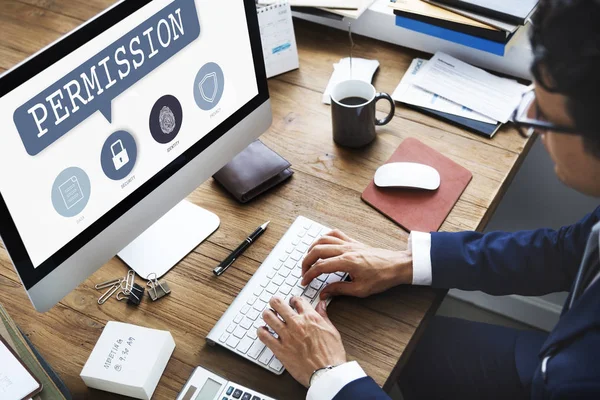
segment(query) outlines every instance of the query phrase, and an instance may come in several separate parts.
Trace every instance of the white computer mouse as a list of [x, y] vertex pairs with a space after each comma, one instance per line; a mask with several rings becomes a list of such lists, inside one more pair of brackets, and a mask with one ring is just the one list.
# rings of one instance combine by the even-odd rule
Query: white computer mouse
[[376, 171], [374, 179], [376, 186], [383, 188], [389, 188], [393, 187], [400, 188], [412, 188], [430, 190], [438, 190], [441, 180], [440, 175], [437, 170], [432, 167], [423, 164], [403, 162], [385, 164]]

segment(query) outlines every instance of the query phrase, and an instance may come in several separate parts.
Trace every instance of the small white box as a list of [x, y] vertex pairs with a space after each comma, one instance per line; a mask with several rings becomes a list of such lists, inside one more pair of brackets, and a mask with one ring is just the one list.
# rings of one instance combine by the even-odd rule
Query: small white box
[[170, 332], [151, 329], [123, 323], [111, 321], [107, 324], [83, 369], [80, 376], [88, 387], [135, 398], [149, 400], [152, 396], [168, 362], [175, 348], [175, 342]]

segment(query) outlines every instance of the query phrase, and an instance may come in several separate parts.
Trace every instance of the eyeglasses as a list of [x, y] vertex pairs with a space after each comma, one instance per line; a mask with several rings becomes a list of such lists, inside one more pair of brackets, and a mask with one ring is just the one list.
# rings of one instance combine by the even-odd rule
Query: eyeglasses
[[523, 95], [519, 105], [515, 110], [512, 117], [513, 122], [517, 128], [520, 135], [525, 138], [529, 138], [535, 133], [550, 131], [569, 134], [582, 134], [576, 128], [556, 125], [544, 119], [536, 101], [535, 90], [535, 85], [530, 85]]

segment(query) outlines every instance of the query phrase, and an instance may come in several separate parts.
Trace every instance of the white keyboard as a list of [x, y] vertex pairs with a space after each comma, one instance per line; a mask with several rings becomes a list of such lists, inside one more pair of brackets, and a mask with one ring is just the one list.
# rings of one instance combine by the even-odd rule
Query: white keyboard
[[307, 299], [315, 308], [318, 303], [320, 291], [328, 284], [341, 281], [347, 277], [345, 273], [325, 274], [320, 276], [306, 287], [301, 285], [301, 268], [302, 262], [311, 244], [331, 230], [300, 215], [294, 222], [207, 336], [208, 343], [220, 345], [263, 367], [278, 375], [283, 373], [284, 367], [268, 348], [257, 337], [257, 329], [265, 324], [261, 316], [273, 296], [279, 296], [288, 301], [293, 296], [301, 296]]

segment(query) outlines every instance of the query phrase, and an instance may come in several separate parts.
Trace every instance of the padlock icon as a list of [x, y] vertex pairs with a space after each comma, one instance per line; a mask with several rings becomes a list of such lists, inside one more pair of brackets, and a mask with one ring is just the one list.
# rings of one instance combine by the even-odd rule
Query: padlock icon
[[112, 153], [114, 166], [116, 171], [120, 170], [124, 166], [129, 163], [130, 159], [126, 149], [124, 147], [121, 140], [119, 139], [111, 145], [111, 151]]

